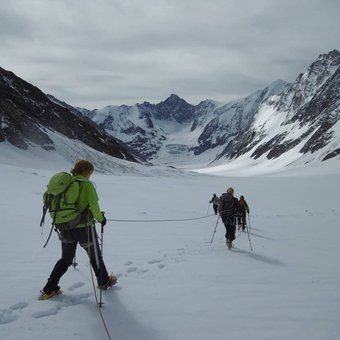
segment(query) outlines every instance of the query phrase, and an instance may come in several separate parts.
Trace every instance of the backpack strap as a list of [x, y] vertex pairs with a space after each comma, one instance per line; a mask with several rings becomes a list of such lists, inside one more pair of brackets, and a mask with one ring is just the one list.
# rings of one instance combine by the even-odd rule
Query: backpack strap
[[[44, 248], [46, 247], [50, 239], [53, 229], [55, 223], [56, 215], [57, 214], [54, 214], [52, 223], [49, 235], [46, 241], [44, 246], [42, 247]], [[60, 195], [57, 199], [57, 201], [56, 205], [59, 206], [60, 206], [60, 201], [61, 197]], [[51, 199], [50, 197], [50, 201], [51, 203]]]
[[[80, 183], [81, 181], [77, 179], [75, 180], [73, 180], [67, 187], [64, 191], [63, 193], [64, 199], [64, 201], [66, 204], [67, 205], [72, 203], [68, 203], [67, 199], [66, 194], [68, 190], [74, 183], [78, 183], [79, 187], [79, 191], [80, 189]], [[77, 203], [78, 199], [77, 201], [74, 203]]]
[[46, 194], [46, 200], [43, 206], [43, 214], [40, 222], [40, 226], [41, 228], [44, 224], [45, 218], [45, 216], [47, 212], [47, 210], [49, 210], [51, 204], [52, 196], [48, 194]]
[[53, 226], [52, 224], [49, 235], [43, 247], [44, 249], [46, 247], [50, 239], [52, 233], [53, 227]]

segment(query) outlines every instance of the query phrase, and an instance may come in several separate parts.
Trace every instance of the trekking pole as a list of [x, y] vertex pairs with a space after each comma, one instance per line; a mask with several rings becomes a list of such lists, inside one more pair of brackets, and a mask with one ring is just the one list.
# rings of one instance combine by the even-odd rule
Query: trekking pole
[[253, 251], [250, 238], [249, 230], [248, 225], [246, 225], [247, 233], [250, 246], [251, 251]]
[[[103, 282], [103, 241], [104, 227], [105, 226], [101, 225], [101, 243], [100, 260], [100, 267], [99, 265], [100, 273], [100, 282], [103, 283], [102, 280]], [[100, 293], [99, 306], [101, 307], [103, 305], [102, 298], [102, 288], [100, 288]]]
[[217, 220], [217, 221], [215, 226], [211, 241], [210, 240], [211, 245], [213, 242], [214, 236], [216, 232], [217, 227], [220, 216], [219, 214]]
[[[100, 280], [99, 280], [102, 284], [102, 267], [101, 265], [102, 261], [102, 257], [101, 253], [99, 256], [98, 252], [99, 248], [98, 239], [95, 229], [95, 225], [92, 221], [91, 228], [91, 232], [92, 240], [94, 251], [95, 258], [96, 264], [99, 269], [100, 273]], [[102, 300], [102, 288], [100, 288], [100, 299], [98, 303], [99, 308], [100, 307], [103, 305]]]
[[248, 211], [248, 220], [250, 233], [251, 233], [251, 229], [250, 220], [250, 216]]

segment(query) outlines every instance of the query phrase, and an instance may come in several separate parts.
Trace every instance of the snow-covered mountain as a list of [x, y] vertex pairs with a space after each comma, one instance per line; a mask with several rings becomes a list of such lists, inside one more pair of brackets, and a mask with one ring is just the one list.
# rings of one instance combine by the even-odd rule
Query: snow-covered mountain
[[281, 157], [285, 158], [284, 166], [296, 161], [305, 162], [326, 160], [340, 153], [339, 101], [340, 82], [339, 77], [340, 51], [334, 50], [321, 56], [310, 66], [306, 72], [299, 75], [294, 83], [290, 84], [280, 80], [244, 98], [227, 103], [218, 103], [211, 100], [206, 100], [197, 105], [191, 105], [174, 93], [164, 101], [157, 104], [144, 103], [131, 106], [109, 106], [98, 110], [82, 112], [111, 135], [122, 140], [141, 157], [155, 164], [195, 165], [219, 164], [240, 158], [255, 162], [259, 159], [272, 160]]
[[[71, 161], [77, 159], [80, 155], [89, 156], [97, 154], [101, 154], [120, 159], [135, 161], [135, 158], [124, 144], [118, 141], [112, 136], [102, 131], [90, 119], [82, 117], [81, 113], [75, 114], [77, 110], [64, 103], [58, 101], [50, 96], [49, 97], [37, 88], [21, 79], [13, 73], [0, 68], [0, 141], [16, 147], [18, 150], [39, 149], [47, 151], [55, 151]], [[79, 150], [78, 154], [69, 151], [73, 148]]]
[[[305, 162], [316, 160], [325, 160], [334, 157], [340, 153], [340, 56], [340, 51], [334, 50], [327, 54], [321, 55], [308, 69], [305, 73], [299, 75], [294, 83], [287, 88], [281, 95], [272, 97], [262, 104], [253, 118], [251, 123], [247, 129], [241, 130], [234, 140], [228, 145], [220, 156], [226, 159], [234, 159], [245, 154], [254, 159], [262, 158], [273, 159], [287, 157], [287, 163], [301, 159]], [[290, 152], [290, 157], [286, 156]]]
[[110, 168], [111, 163], [104, 154], [128, 160], [142, 159], [157, 165], [169, 165], [193, 169], [224, 165], [235, 170], [250, 166], [254, 167], [263, 162], [276, 169], [290, 165], [301, 165], [340, 157], [340, 125], [339, 121], [340, 85], [340, 51], [334, 50], [328, 53], [320, 55], [314, 63], [291, 84], [278, 80], [244, 98], [225, 103], [206, 99], [197, 105], [191, 105], [175, 94], [155, 105], [147, 102], [130, 106], [110, 106], [92, 111], [71, 106], [49, 95], [45, 95], [40, 90], [17, 77], [13, 73], [0, 69], [0, 140], [14, 145], [18, 148], [26, 149], [38, 146], [45, 150], [55, 150], [65, 158], [72, 161], [76, 158], [90, 156], [100, 164], [106, 164], [102, 169]]
[[288, 84], [283, 81], [277, 81], [264, 89], [257, 91], [245, 98], [223, 104], [210, 100], [203, 101], [196, 106], [188, 103], [183, 99], [174, 94], [164, 101], [157, 104], [144, 103], [131, 106], [110, 106], [85, 114], [92, 119], [108, 133], [122, 140], [143, 158], [157, 164], [176, 164], [199, 159], [201, 164], [213, 161], [224, 148], [238, 133], [242, 129], [247, 128], [251, 119], [258, 110], [259, 106], [271, 96], [280, 93], [287, 88]]

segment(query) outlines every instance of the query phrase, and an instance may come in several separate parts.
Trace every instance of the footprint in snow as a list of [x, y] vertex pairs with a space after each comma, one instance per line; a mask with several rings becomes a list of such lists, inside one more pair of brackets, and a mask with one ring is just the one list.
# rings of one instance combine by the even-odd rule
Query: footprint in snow
[[146, 263], [150, 264], [154, 264], [162, 262], [162, 260], [151, 260]]
[[129, 273], [135, 272], [139, 269], [136, 267], [131, 267], [129, 268], [128, 268], [126, 272]]
[[83, 294], [69, 295], [63, 295], [63, 294], [57, 297], [58, 298], [60, 297], [61, 302], [58, 304], [62, 307], [68, 307], [76, 305], [83, 303], [83, 301], [88, 299], [91, 295], [91, 293], [81, 293]]
[[67, 289], [71, 291], [72, 291], [85, 285], [85, 284], [81, 282], [77, 282], [79, 283], [76, 283], [72, 285]]
[[162, 263], [162, 260], [160, 260], [154, 259], [156, 260], [152, 260], [148, 261], [148, 264], [157, 264], [157, 266], [159, 269], [163, 269], [166, 265]]
[[58, 312], [61, 308], [60, 306], [56, 306], [54, 307], [53, 307], [43, 311], [34, 313], [33, 312], [32, 317], [37, 319], [40, 318], [46, 317], [57, 314]]
[[3, 324], [9, 323], [17, 320], [18, 318], [17, 314], [16, 316], [14, 312], [25, 308], [28, 306], [28, 303], [24, 302], [20, 302], [18, 303], [13, 305], [7, 308], [0, 310], [0, 325]]
[[124, 263], [125, 266], [129, 266], [133, 264], [133, 261], [128, 261]]
[[33, 318], [41, 318], [46, 317], [57, 314], [60, 310], [65, 307], [69, 307], [81, 304], [83, 301], [88, 299], [91, 295], [91, 293], [82, 293], [84, 294], [70, 295], [66, 295], [62, 294], [57, 296], [50, 300], [56, 304], [51, 308], [49, 308], [45, 310], [37, 312], [33, 314], [32, 315]]

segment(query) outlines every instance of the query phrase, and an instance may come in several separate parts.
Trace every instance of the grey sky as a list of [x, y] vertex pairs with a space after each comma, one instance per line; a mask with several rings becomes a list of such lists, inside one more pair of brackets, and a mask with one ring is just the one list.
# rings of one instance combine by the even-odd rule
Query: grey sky
[[155, 103], [164, 100], [172, 93], [176, 93], [190, 103], [195, 104], [207, 98], [224, 101], [240, 98], [278, 79], [292, 81], [302, 72], [321, 54], [340, 48], [340, 0], [149, 0], [0, 0], [0, 66], [15, 73], [44, 91], [72, 105], [93, 109], [109, 105], [132, 104], [145, 101]]

